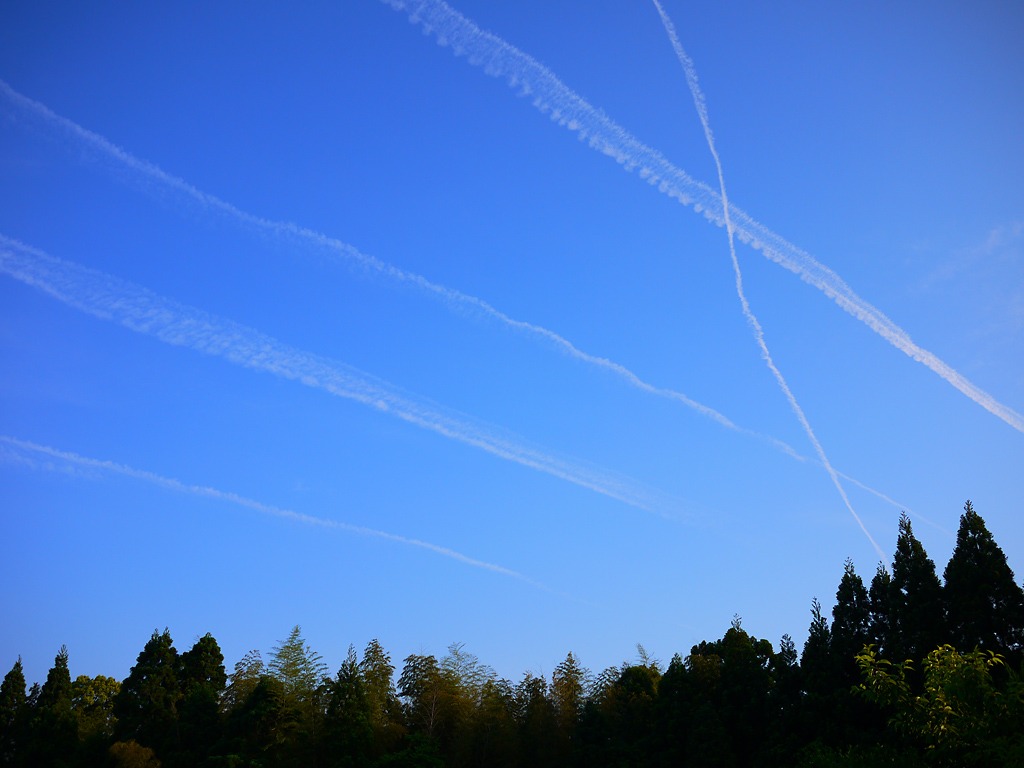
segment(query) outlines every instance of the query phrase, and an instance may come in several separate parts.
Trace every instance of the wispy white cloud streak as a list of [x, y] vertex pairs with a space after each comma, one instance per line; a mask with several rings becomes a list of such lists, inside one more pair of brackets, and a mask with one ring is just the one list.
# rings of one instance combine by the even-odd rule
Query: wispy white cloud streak
[[[0, 444], [24, 452], [89, 470], [120, 475], [147, 482], [170, 490], [229, 503], [265, 514], [315, 526], [376, 538], [423, 549], [464, 564], [516, 579], [546, 591], [552, 590], [518, 572], [499, 565], [473, 558], [454, 550], [421, 540], [307, 514], [271, 505], [233, 493], [206, 486], [185, 483], [179, 480], [111, 461], [92, 458], [0, 434]], [[24, 457], [16, 453], [9, 458], [20, 460]]]
[[[488, 74], [503, 79], [555, 123], [570, 130], [593, 149], [617, 161], [627, 172], [635, 172], [652, 186], [720, 226], [726, 225], [725, 206], [720, 192], [696, 180], [667, 160], [661, 153], [644, 144], [564, 84], [547, 67], [494, 34], [487, 32], [440, 0], [380, 0], [396, 10], [406, 13], [410, 20], [438, 42]], [[1000, 402], [967, 379], [933, 353], [918, 346], [902, 328], [852, 290], [835, 272], [751, 217], [741, 209], [730, 206], [731, 226], [739, 239], [825, 294], [847, 313], [855, 317], [897, 349], [928, 368], [980, 406], [1020, 432], [1024, 432], [1024, 416]]]
[[74, 140], [145, 179], [155, 182], [208, 209], [262, 232], [314, 246], [334, 256], [352, 262], [369, 271], [399, 282], [409, 284], [450, 305], [471, 309], [511, 329], [538, 337], [572, 358], [612, 373], [641, 391], [676, 402], [733, 431], [755, 437], [796, 458], [801, 458], [792, 447], [780, 440], [740, 426], [718, 411], [691, 398], [677, 390], [651, 384], [623, 365], [607, 358], [583, 351], [563, 336], [545, 327], [511, 317], [483, 299], [434, 282], [421, 275], [407, 271], [362, 252], [350, 244], [316, 231], [292, 223], [267, 219], [245, 211], [166, 172], [154, 164], [136, 157], [107, 139], [54, 112], [44, 105], [21, 94], [0, 78], [0, 94], [20, 110], [35, 117]]
[[[651, 384], [626, 367], [614, 361], [582, 351], [562, 336], [544, 327], [510, 317], [482, 299], [439, 284], [363, 253], [350, 244], [296, 224], [268, 219], [247, 212], [164, 171], [154, 164], [136, 157], [105, 138], [52, 111], [46, 106], [21, 94], [0, 79], [0, 94], [12, 105], [58, 131], [64, 136], [147, 180], [157, 183], [196, 203], [255, 230], [320, 248], [340, 259], [346, 259], [368, 270], [399, 282], [411, 284], [450, 305], [474, 309], [512, 329], [533, 334], [573, 358], [613, 373], [641, 391], [682, 404], [728, 429], [761, 440], [798, 461], [807, 461], [805, 457], [784, 441], [738, 425], [716, 410], [693, 400], [680, 391]], [[884, 499], [889, 498], [864, 485], [867, 490]]]
[[724, 221], [735, 280], [735, 286], [744, 316], [751, 328], [762, 357], [812, 444], [820, 460], [846, 507], [881, 559], [886, 561], [886, 555], [877, 543], [853, 507], [835, 471], [802, 408], [770, 353], [761, 324], [752, 310], [744, 290], [742, 274], [737, 256], [730, 215], [730, 210], [722, 165], [715, 143], [704, 96], [700, 87], [695, 67], [682, 45], [673, 23], [658, 0], [651, 0], [657, 10], [670, 42], [682, 68], [717, 171]]
[[159, 296], [146, 289], [86, 267], [56, 258], [0, 234], [0, 271], [82, 311], [168, 343], [223, 358], [242, 367], [265, 371], [369, 406], [430, 431], [642, 509], [671, 516], [674, 503], [665, 496], [611, 472], [545, 453], [511, 434], [403, 392], [389, 384], [345, 364], [287, 346], [276, 339], [245, 326]]

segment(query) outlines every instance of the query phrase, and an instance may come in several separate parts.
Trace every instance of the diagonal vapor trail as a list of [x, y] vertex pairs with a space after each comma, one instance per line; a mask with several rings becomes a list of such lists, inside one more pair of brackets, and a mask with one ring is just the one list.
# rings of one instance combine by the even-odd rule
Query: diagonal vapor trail
[[421, 540], [366, 527], [315, 516], [271, 505], [230, 492], [211, 487], [186, 483], [179, 480], [111, 461], [91, 458], [74, 453], [0, 434], [0, 443], [19, 450], [51, 458], [77, 466], [125, 476], [144, 481], [170, 490], [229, 503], [265, 514], [287, 519], [306, 524], [376, 538], [423, 549], [468, 565], [522, 581], [534, 587], [550, 592], [550, 588], [512, 569], [468, 556], [452, 549]]
[[604, 357], [583, 351], [563, 336], [545, 327], [511, 317], [483, 299], [434, 282], [421, 275], [407, 271], [362, 252], [350, 244], [294, 223], [272, 220], [245, 211], [130, 153], [103, 137], [54, 112], [41, 103], [22, 95], [0, 78], [0, 95], [22, 110], [141, 176], [173, 190], [206, 208], [213, 210], [246, 226], [283, 238], [289, 238], [324, 249], [335, 257], [352, 261], [366, 269], [398, 282], [410, 284], [450, 305], [469, 307], [513, 330], [530, 334], [550, 343], [569, 357], [610, 372], [641, 391], [679, 403], [730, 430], [757, 438], [799, 460], [803, 459], [793, 448], [783, 441], [740, 426], [718, 411], [691, 398], [678, 390], [654, 385], [642, 379], [626, 366]]
[[[725, 226], [725, 207], [720, 192], [693, 178], [665, 158], [660, 152], [646, 145], [566, 86], [553, 72], [529, 55], [492, 33], [486, 31], [441, 0], [379, 0], [404, 14], [425, 33], [490, 76], [505, 79], [509, 86], [530, 99], [533, 106], [557, 124], [574, 133], [591, 148], [611, 158], [629, 172], [635, 172], [657, 190], [693, 210], [719, 226]], [[735, 206], [730, 206], [731, 225], [739, 239], [814, 287], [901, 352], [934, 372], [957, 390], [1019, 432], [1024, 432], [1024, 416], [972, 383], [935, 354], [917, 345], [909, 334], [878, 309], [855, 293], [836, 273]]]
[[699, 84], [695, 66], [685, 51], [677, 34], [673, 23], [658, 0], [652, 0], [683, 71], [717, 171], [725, 226], [735, 281], [735, 286], [744, 316], [751, 328], [762, 357], [808, 437], [844, 504], [883, 562], [888, 558], [877, 543], [852, 505], [835, 471], [803, 410], [773, 358], [767, 345], [762, 326], [750, 306], [744, 290], [742, 274], [737, 256], [722, 165], [713, 136], [704, 96]]
[[142, 287], [89, 268], [57, 258], [0, 234], [0, 271], [72, 307], [172, 345], [181, 346], [225, 359], [243, 367], [265, 371], [372, 407], [420, 427], [633, 506], [671, 518], [675, 501], [657, 492], [641, 488], [635, 481], [576, 461], [556, 457], [528, 445], [518, 437], [402, 391], [392, 385], [345, 364], [297, 349], [251, 328], [162, 297]]
[[[351, 260], [367, 269], [399, 282], [406, 282], [449, 304], [474, 308], [512, 329], [530, 333], [552, 344], [570, 357], [611, 372], [641, 391], [680, 403], [730, 430], [762, 441], [800, 462], [808, 460], [786, 442], [738, 425], [716, 410], [693, 400], [680, 391], [651, 384], [626, 367], [614, 361], [582, 351], [565, 338], [547, 328], [510, 317], [482, 299], [433, 282], [422, 276], [405, 270], [363, 253], [348, 243], [293, 223], [267, 219], [243, 210], [164, 171], [153, 163], [136, 157], [105, 138], [52, 111], [46, 105], [20, 94], [0, 78], [0, 94], [22, 111], [43, 121], [81, 144], [145, 178], [177, 192], [211, 210], [216, 211], [248, 227], [283, 238], [290, 238], [325, 249], [339, 258]], [[899, 508], [904, 508], [876, 490], [857, 482], [860, 486]]]

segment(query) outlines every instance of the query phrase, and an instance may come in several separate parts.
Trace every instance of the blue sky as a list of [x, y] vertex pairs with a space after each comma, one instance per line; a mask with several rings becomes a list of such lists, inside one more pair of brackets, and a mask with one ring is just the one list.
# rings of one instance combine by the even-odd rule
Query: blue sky
[[[594, 670], [630, 658], [638, 641], [661, 660], [724, 633], [735, 613], [755, 636], [805, 638], [812, 596], [830, 608], [846, 556], [868, 580], [879, 556], [836, 490], [760, 353], [738, 303], [725, 230], [673, 197], [643, 179], [643, 151], [717, 193], [717, 172], [685, 79], [653, 4], [460, 2], [453, 8], [494, 38], [476, 38], [478, 58], [454, 55], [436, 36], [462, 39], [454, 21], [430, 31], [381, 1], [338, 4], [8, 4], [0, 29], [0, 443], [3, 506], [0, 665], [23, 656], [29, 680], [41, 680], [62, 642], [70, 648], [72, 673], [124, 676], [153, 628], [169, 627], [180, 649], [212, 631], [231, 666], [251, 647], [268, 652], [296, 623], [332, 666], [376, 636], [395, 660], [461, 643], [504, 676], [549, 672], [570, 650]], [[664, 2], [699, 76], [730, 202], [790, 263], [809, 253], [818, 288], [737, 239], [745, 290], [770, 350], [871, 538], [891, 554], [901, 508], [941, 570], [949, 556], [962, 503], [969, 497], [1024, 576], [1024, 433], [1024, 152], [1023, 12], [1007, 4], [689, 4]], [[872, 306], [939, 362], [927, 368], [862, 322]], [[829, 286], [861, 301], [848, 313], [819, 288]], [[550, 115], [575, 104], [571, 125]]]

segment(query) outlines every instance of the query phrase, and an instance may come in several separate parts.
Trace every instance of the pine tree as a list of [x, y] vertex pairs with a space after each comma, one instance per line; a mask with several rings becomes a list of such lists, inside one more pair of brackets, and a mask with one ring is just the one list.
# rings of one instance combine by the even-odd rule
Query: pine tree
[[955, 548], [945, 569], [943, 594], [952, 642], [959, 650], [966, 652], [978, 648], [1011, 655], [1018, 654], [1024, 641], [1024, 593], [1017, 584], [1003, 552], [987, 529], [983, 520], [967, 500], [961, 517]]
[[945, 636], [942, 588], [933, 562], [927, 555], [922, 544], [914, 535], [909, 517], [904, 512], [900, 519], [896, 550], [893, 563], [892, 588], [892, 659], [899, 661], [910, 659], [919, 660], [944, 642]]

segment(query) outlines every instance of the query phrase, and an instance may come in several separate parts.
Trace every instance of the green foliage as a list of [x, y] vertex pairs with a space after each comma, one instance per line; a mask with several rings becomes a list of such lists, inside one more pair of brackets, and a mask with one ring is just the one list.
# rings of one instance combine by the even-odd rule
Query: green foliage
[[856, 658], [865, 680], [858, 688], [865, 697], [881, 706], [887, 712], [890, 725], [922, 749], [926, 764], [938, 766], [1019, 766], [1024, 755], [1024, 736], [1019, 728], [1024, 714], [1024, 687], [1017, 676], [1009, 674], [1007, 684], [1001, 688], [995, 681], [993, 672], [1005, 672], [1005, 661], [997, 654], [982, 651], [960, 652], [950, 645], [944, 645], [929, 653], [923, 661], [923, 688], [920, 694], [915, 693], [907, 675], [913, 667], [912, 662], [894, 663], [881, 658], [870, 645]]
[[266, 672], [259, 650], [251, 650], [240, 660], [235, 664], [233, 672], [228, 676], [228, 684], [221, 699], [221, 708], [226, 712], [230, 712], [242, 705], [251, 694], [260, 680]]
[[84, 739], [101, 739], [113, 736], [116, 723], [114, 712], [114, 702], [122, 686], [116, 679], [100, 675], [95, 677], [80, 675], [71, 683], [71, 705], [77, 719], [79, 735]]
[[269, 665], [269, 672], [282, 683], [285, 695], [297, 702], [306, 702], [313, 698], [326, 677], [328, 669], [321, 656], [310, 648], [301, 635], [301, 629], [297, 624], [291, 631], [287, 639], [274, 648]]

